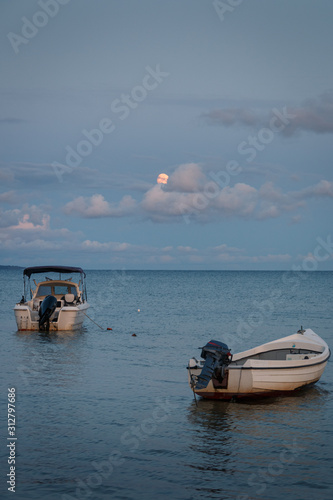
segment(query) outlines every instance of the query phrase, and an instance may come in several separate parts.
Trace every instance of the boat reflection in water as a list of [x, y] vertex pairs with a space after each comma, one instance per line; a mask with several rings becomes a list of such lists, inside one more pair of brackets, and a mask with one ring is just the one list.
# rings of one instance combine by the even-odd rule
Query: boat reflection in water
[[[315, 463], [318, 450], [322, 445], [318, 437], [324, 429], [320, 417], [324, 406], [332, 395], [322, 387], [314, 386], [305, 390], [301, 389], [288, 398], [282, 397], [271, 397], [259, 399], [244, 399], [233, 402], [199, 399], [196, 404], [194, 400], [188, 408], [188, 421], [189, 427], [188, 454], [191, 458], [190, 467], [200, 479], [195, 485], [199, 497], [205, 495], [211, 498], [228, 498], [237, 500], [254, 499], [277, 500], [281, 498], [281, 480], [284, 486], [294, 487], [298, 484], [300, 498], [310, 498], [306, 484], [309, 478], [309, 471], [319, 465]], [[326, 422], [327, 432], [330, 424]]]

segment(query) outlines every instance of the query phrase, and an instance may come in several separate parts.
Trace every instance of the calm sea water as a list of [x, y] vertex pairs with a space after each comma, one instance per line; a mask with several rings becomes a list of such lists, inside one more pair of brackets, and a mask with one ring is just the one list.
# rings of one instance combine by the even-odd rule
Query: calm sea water
[[[332, 298], [333, 294], [333, 272], [322, 272], [293, 274], [284, 272], [223, 272], [87, 271], [89, 315], [107, 331], [86, 320], [83, 330], [76, 333], [49, 333], [17, 332], [12, 307], [21, 297], [21, 271], [0, 271], [1, 333], [1, 498], [67, 500], [79, 498], [137, 500], [172, 498], [184, 500], [197, 499], [274, 500], [285, 498], [294, 500], [333, 499], [332, 446], [333, 385], [332, 362], [328, 363], [321, 381], [311, 388], [291, 396], [233, 403], [198, 400], [197, 407], [187, 383], [186, 366], [189, 358], [201, 352], [197, 349], [212, 338], [226, 342], [234, 353], [297, 331], [302, 326], [311, 328], [333, 346]], [[7, 387], [15, 387], [17, 395], [16, 495], [7, 491]]]

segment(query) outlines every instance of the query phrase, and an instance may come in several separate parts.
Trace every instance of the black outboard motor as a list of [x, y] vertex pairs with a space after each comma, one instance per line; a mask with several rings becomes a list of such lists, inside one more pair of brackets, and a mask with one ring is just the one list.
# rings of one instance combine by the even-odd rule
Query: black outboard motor
[[57, 304], [57, 298], [51, 295], [47, 295], [44, 299], [41, 304], [39, 310], [39, 329], [48, 331], [49, 329], [49, 321], [56, 308]]
[[227, 345], [219, 341], [211, 340], [202, 348], [201, 357], [206, 360], [198, 379], [197, 383], [195, 387], [197, 390], [206, 388], [213, 375], [221, 381], [223, 378], [225, 373], [225, 369], [231, 361], [232, 357], [230, 353], [230, 350]]

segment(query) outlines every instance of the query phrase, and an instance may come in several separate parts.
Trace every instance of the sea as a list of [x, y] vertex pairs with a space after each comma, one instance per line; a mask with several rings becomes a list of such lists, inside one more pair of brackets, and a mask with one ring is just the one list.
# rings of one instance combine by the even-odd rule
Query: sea
[[[298, 391], [294, 395], [224, 402], [195, 399], [188, 384], [186, 365], [192, 356], [200, 357], [200, 348], [212, 339], [224, 342], [235, 353], [295, 332], [301, 327], [313, 329], [333, 348], [332, 298], [333, 294], [333, 272], [251, 271], [87, 271], [87, 289], [90, 308], [82, 330], [77, 332], [17, 332], [12, 307], [22, 296], [22, 269], [0, 270], [1, 336], [1, 443], [0, 450], [1, 470], [0, 499], [31, 500], [115, 499], [120, 500], [194, 500], [198, 499], [241, 500], [331, 500], [333, 496], [333, 372], [330, 360], [320, 381], [312, 387]], [[8, 394], [15, 394], [15, 440], [8, 435]]]

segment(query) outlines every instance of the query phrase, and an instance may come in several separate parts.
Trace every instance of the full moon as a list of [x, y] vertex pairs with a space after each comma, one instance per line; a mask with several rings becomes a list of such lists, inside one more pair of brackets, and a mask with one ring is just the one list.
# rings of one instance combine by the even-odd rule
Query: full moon
[[169, 176], [167, 174], [163, 173], [162, 173], [158, 175], [157, 179], [157, 183], [160, 184], [167, 184]]

